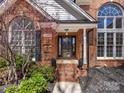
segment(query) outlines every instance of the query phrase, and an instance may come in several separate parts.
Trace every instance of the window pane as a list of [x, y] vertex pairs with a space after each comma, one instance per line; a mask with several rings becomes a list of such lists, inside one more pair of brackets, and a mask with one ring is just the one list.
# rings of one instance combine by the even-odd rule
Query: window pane
[[97, 54], [98, 57], [104, 57], [104, 33], [98, 33], [98, 41]]
[[114, 4], [106, 4], [102, 6], [99, 11], [98, 16], [122, 16], [123, 14], [120, 8]]
[[116, 49], [116, 57], [122, 57], [122, 46], [117, 46]]
[[113, 33], [107, 33], [107, 46], [113, 46]]
[[98, 46], [104, 46], [104, 33], [98, 33]]
[[107, 54], [107, 57], [113, 57], [113, 46], [107, 46], [107, 52], [106, 50]]
[[98, 18], [98, 28], [104, 28], [104, 18]]
[[113, 18], [107, 18], [106, 28], [113, 28]]
[[116, 28], [122, 28], [122, 18], [116, 18]]
[[118, 46], [122, 46], [123, 42], [123, 33], [116, 33], [116, 45]]
[[113, 33], [107, 33], [107, 49], [106, 54], [107, 52], [107, 57], [113, 57]]
[[104, 57], [104, 46], [98, 46], [97, 49], [97, 56], [100, 57]]

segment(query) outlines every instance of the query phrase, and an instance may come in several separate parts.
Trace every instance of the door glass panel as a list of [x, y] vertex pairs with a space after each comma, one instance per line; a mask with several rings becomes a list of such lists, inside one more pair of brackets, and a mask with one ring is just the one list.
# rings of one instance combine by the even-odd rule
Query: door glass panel
[[75, 37], [59, 37], [59, 51], [58, 55], [59, 53], [59, 57], [68, 58], [70, 58], [75, 57], [76, 45], [76, 41]]

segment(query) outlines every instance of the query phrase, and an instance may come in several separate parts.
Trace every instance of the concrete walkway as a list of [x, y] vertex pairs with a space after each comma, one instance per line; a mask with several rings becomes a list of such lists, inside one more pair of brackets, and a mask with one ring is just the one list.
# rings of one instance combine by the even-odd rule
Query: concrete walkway
[[57, 83], [56, 83], [52, 93], [82, 93], [81, 88], [79, 83], [73, 82], [59, 82]]

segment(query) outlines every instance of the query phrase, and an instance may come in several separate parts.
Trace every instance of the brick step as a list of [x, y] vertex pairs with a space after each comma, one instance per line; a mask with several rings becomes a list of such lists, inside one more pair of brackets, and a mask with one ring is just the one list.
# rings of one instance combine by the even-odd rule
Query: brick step
[[77, 68], [77, 64], [72, 64], [68, 63], [70, 64], [58, 64], [56, 72], [56, 75], [57, 79], [59, 82], [63, 81], [70, 82], [78, 82], [78, 77], [83, 75], [86, 74], [86, 70], [80, 70]]

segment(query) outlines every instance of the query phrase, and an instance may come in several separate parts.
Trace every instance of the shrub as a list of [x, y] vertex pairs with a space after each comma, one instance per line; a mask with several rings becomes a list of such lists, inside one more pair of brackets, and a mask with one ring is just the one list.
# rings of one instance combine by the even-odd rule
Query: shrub
[[16, 93], [17, 87], [18, 86], [12, 85], [8, 87], [7, 88], [5, 91], [5, 93]]
[[16, 68], [17, 70], [21, 70], [23, 63], [24, 63], [24, 59], [23, 55], [21, 55], [17, 54], [16, 57]]
[[2, 58], [0, 58], [0, 68], [3, 68], [7, 66], [7, 64], [6, 60], [5, 60]]
[[[22, 70], [22, 66], [25, 64], [26, 60], [25, 56], [26, 57], [25, 55], [17, 54], [16, 57], [16, 69], [18, 70]], [[28, 63], [28, 67], [26, 68], [28, 69], [32, 66], [36, 64], [36, 62], [32, 62], [32, 61]]]
[[35, 76], [35, 73], [37, 76], [37, 73], [43, 75], [44, 78], [48, 81], [53, 81], [54, 79], [54, 68], [46, 65], [42, 66], [36, 67], [38, 66], [36, 66], [30, 69], [29, 76]]
[[42, 75], [37, 74], [37, 76], [29, 78], [28, 80], [23, 80], [20, 84], [18, 88], [18, 93], [43, 93], [47, 91], [47, 82]]
[[47, 82], [43, 76], [39, 74], [36, 74], [38, 75], [29, 78], [29, 79], [21, 81], [21, 83], [17, 86], [19, 87], [13, 86], [11, 86], [7, 88], [5, 93], [45, 93], [47, 90], [48, 87], [47, 84], [48, 86]]
[[46, 77], [47, 81], [53, 81], [54, 79], [54, 68], [50, 66], [46, 66], [48, 65], [42, 67], [42, 73], [45, 79]]

